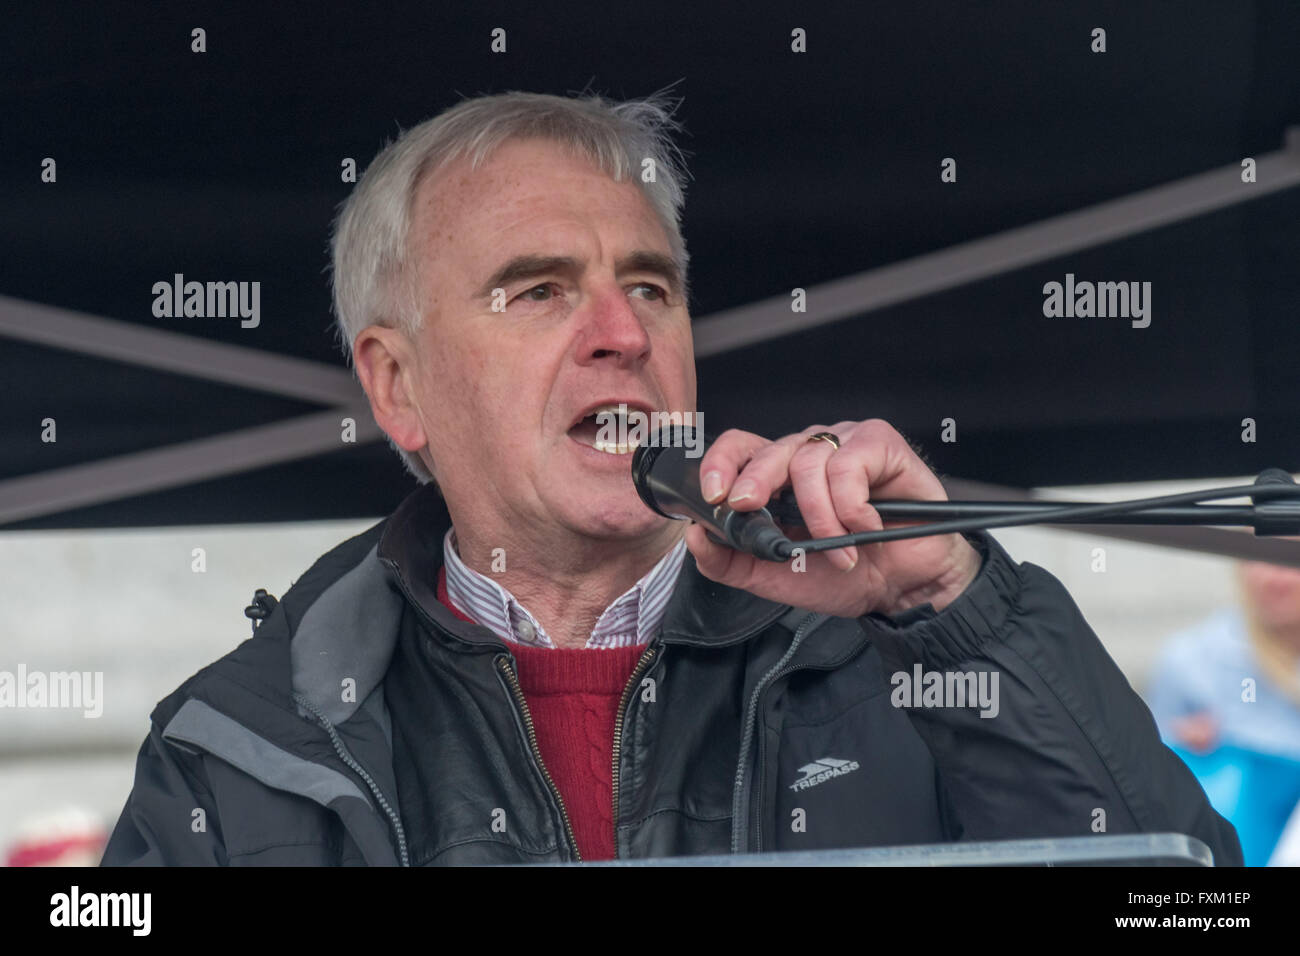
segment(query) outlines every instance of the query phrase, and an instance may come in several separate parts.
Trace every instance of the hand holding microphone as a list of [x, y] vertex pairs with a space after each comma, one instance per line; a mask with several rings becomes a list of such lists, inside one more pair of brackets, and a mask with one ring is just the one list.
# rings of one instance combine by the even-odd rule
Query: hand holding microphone
[[666, 429], [657, 437], [661, 443], [641, 445], [633, 455], [632, 473], [635, 486], [644, 504], [665, 517], [691, 520], [705, 527], [714, 540], [767, 561], [783, 561], [790, 557], [794, 546], [779, 528], [767, 508], [738, 512], [724, 500], [712, 505], [706, 501], [700, 487], [700, 459], [689, 458], [685, 453], [686, 442], [674, 439], [673, 429]]
[[636, 450], [632, 465], [633, 480], [643, 501], [658, 514], [695, 521], [685, 537], [702, 575], [781, 603], [840, 616], [855, 616], [877, 610], [889, 613], [930, 601], [937, 610], [959, 595], [978, 570], [978, 555], [961, 535], [949, 534], [806, 554], [798, 567], [785, 562], [795, 547], [764, 507], [777, 491], [790, 484], [805, 526], [813, 537], [823, 538], [882, 529], [881, 519], [869, 502], [871, 497], [946, 501], [942, 486], [899, 433], [882, 420], [813, 427], [775, 441], [733, 428], [718, 437], [698, 460], [685, 457], [686, 442], [674, 439], [671, 430]]
[[[816, 574], [828, 589], [796, 588], [759, 566], [814, 555], [820, 569], [829, 561], [842, 572], [855, 572], [860, 552], [876, 578], [867, 582], [867, 604], [888, 614], [928, 601], [939, 611], [965, 588], [978, 569], [977, 554], [960, 534], [976, 530], [1034, 524], [1096, 524], [1249, 526], [1257, 536], [1300, 536], [1300, 488], [1286, 469], [1265, 468], [1252, 484], [1117, 502], [949, 502], [939, 482], [900, 435], [885, 422], [842, 423], [831, 432], [817, 426], [775, 442], [733, 429], [709, 445], [702, 460], [688, 459], [682, 449], [700, 447], [667, 429], [633, 455], [632, 480], [644, 503], [661, 515], [696, 522], [685, 537], [702, 573], [714, 580], [812, 610], [823, 610], [843, 592], [843, 576]], [[805, 525], [813, 539], [790, 542], [773, 516], [790, 525]], [[829, 603], [800, 605], [791, 597], [798, 592]], [[1208, 502], [1247, 497], [1248, 505], [1216, 505]], [[882, 516], [906, 525], [882, 530]]]

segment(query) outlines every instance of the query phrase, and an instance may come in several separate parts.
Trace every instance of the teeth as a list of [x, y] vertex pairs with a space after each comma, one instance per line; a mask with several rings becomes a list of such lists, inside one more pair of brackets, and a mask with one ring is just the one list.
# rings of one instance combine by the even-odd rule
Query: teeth
[[[622, 410], [618, 404], [606, 404], [596, 408], [587, 413], [586, 418], [593, 418], [604, 413], [608, 413], [616, 415], [623, 415]], [[628, 409], [629, 413], [634, 410]]]
[[[621, 403], [606, 403], [591, 410], [584, 416], [584, 420], [608, 414], [615, 415], [620, 433], [626, 432], [626, 427], [631, 416], [640, 412]], [[625, 442], [613, 442], [597, 438], [586, 442], [594, 449], [610, 455], [628, 455], [635, 451], [640, 443], [634, 440]]]

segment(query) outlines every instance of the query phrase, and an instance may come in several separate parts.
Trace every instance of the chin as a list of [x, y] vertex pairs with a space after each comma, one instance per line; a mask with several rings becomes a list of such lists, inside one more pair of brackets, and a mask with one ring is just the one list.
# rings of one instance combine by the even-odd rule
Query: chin
[[651, 511], [633, 491], [629, 494], [613, 494], [593, 495], [583, 502], [573, 502], [565, 509], [568, 526], [582, 534], [603, 539], [633, 538], [653, 533], [669, 520]]

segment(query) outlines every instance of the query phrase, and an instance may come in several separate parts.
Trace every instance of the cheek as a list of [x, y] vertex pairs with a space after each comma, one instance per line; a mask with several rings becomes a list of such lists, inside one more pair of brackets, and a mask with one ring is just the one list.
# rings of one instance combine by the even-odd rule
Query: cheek
[[679, 331], [675, 331], [664, 338], [657, 350], [661, 360], [660, 380], [676, 389], [680, 389], [684, 399], [691, 401], [695, 399], [696, 381], [691, 335], [689, 328]]
[[1269, 597], [1279, 610], [1293, 616], [1300, 616], [1300, 591], [1297, 587], [1295, 581], [1289, 581], [1278, 582], [1277, 587], [1271, 591]]
[[440, 449], [464, 447], [469, 437], [480, 432], [485, 416], [480, 410], [483, 401], [480, 392], [482, 372], [475, 368], [473, 356], [464, 352], [457, 343], [431, 342], [425, 348], [421, 357], [419, 400], [422, 417], [436, 455]]
[[517, 445], [525, 433], [537, 430], [537, 419], [548, 398], [552, 380], [541, 350], [526, 347], [507, 350], [500, 344], [492, 349], [483, 347], [462, 351], [452, 359], [446, 371], [446, 385], [441, 390], [447, 397], [446, 407], [458, 410], [462, 430], [479, 435], [493, 434], [498, 442]]
[[1300, 582], [1290, 576], [1262, 575], [1256, 576], [1248, 582], [1247, 589], [1251, 598], [1262, 612], [1276, 620], [1300, 618]]

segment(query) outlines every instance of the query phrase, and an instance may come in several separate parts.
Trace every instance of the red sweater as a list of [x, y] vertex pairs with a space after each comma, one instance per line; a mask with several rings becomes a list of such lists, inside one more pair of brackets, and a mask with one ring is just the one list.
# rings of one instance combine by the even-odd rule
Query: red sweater
[[[542, 759], [563, 799], [581, 854], [584, 860], [612, 859], [615, 855], [612, 792], [612, 768], [614, 727], [619, 701], [645, 645], [618, 648], [572, 649], [536, 647], [510, 643], [517, 663], [519, 681], [531, 715]], [[440, 569], [437, 598], [462, 620], [472, 621], [450, 602], [446, 590], [445, 569]]]

